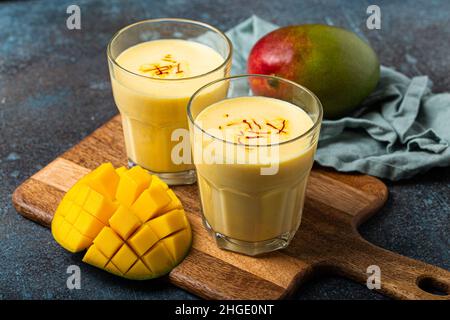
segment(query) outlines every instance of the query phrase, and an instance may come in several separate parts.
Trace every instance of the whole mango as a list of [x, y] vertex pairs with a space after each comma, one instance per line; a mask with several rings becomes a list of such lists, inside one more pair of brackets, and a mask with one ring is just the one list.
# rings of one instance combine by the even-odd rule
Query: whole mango
[[[248, 73], [274, 75], [291, 80], [309, 89], [317, 95], [323, 105], [325, 118], [332, 119], [342, 117], [356, 108], [374, 89], [379, 81], [380, 73], [380, 67], [378, 59], [372, 48], [355, 34], [341, 28], [318, 24], [283, 27], [273, 31], [262, 38], [254, 45], [248, 59]], [[250, 82], [255, 94], [276, 97], [279, 89], [274, 81], [263, 79]]]

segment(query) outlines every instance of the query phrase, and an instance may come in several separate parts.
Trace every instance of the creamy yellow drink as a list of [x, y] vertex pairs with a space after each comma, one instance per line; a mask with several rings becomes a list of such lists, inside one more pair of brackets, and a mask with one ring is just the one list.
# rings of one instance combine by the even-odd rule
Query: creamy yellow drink
[[[175, 130], [180, 128], [187, 129], [186, 107], [189, 99], [193, 93], [203, 85], [226, 75], [229, 71], [226, 67], [218, 68], [225, 63], [223, 56], [209, 46], [197, 42], [178, 39], [163, 39], [139, 43], [126, 49], [118, 55], [115, 61], [120, 68], [111, 68], [112, 85], [115, 101], [121, 113], [127, 153], [129, 160], [155, 173], [173, 173], [185, 171], [193, 168], [192, 163], [178, 163], [172, 159], [172, 148], [181, 141], [172, 141], [172, 135]], [[225, 93], [223, 89], [218, 88], [207, 93], [212, 102], [224, 97]]]
[[[299, 227], [305, 194], [306, 181], [312, 165], [318, 136], [304, 135], [315, 124], [310, 116], [300, 107], [286, 101], [259, 96], [229, 98], [212, 104], [201, 111], [195, 118], [195, 124], [208, 133], [206, 137], [201, 130], [195, 130], [192, 137], [195, 147], [202, 145], [203, 155], [194, 152], [194, 161], [196, 165], [203, 212], [206, 222], [213, 231], [236, 241], [252, 243], [283, 239], [288, 243]], [[262, 160], [261, 154], [267, 154], [274, 162], [272, 166], [277, 170], [264, 173], [261, 169], [268, 166], [267, 162]], [[215, 163], [210, 163], [203, 158], [208, 150], [213, 150]], [[217, 142], [222, 143], [223, 148], [218, 147]], [[242, 163], [242, 159], [246, 159], [246, 163]]]

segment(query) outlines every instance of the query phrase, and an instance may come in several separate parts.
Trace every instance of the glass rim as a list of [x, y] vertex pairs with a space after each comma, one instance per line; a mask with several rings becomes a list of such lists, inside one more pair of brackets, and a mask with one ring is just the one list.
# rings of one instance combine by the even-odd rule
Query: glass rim
[[[311, 134], [319, 127], [322, 120], [323, 114], [323, 107], [320, 100], [318, 98], [312, 91], [305, 87], [291, 80], [276, 76], [272, 75], [254, 74], [242, 74], [222, 78], [215, 80], [201, 87], [196, 91], [194, 93], [189, 100], [187, 108], [187, 113], [189, 121], [198, 129], [208, 136], [214, 139], [230, 144], [238, 146], [253, 147], [264, 147], [279, 146], [290, 143], [305, 137]], [[240, 79], [241, 78], [249, 78], [252, 77], [257, 77], [278, 80], [287, 83], [296, 87], [302, 90], [308, 94], [317, 102], [318, 110], [318, 118], [314, 121], [313, 126], [303, 133], [286, 141], [268, 144], [259, 145], [243, 144], [222, 139], [215, 136], [209, 133], [202, 128], [197, 124], [193, 118], [191, 110], [192, 103], [195, 98], [205, 89], [213, 85], [223, 81]], [[220, 100], [221, 102], [227, 98]]]
[[[160, 81], [183, 81], [200, 78], [208, 75], [220, 70], [228, 64], [231, 59], [233, 50], [233, 46], [229, 38], [222, 31], [217, 28], [205, 23], [198, 21], [189, 19], [175, 18], [160, 18], [156, 19], [148, 19], [139, 21], [128, 25], [122, 28], [115, 33], [110, 40], [107, 46], [107, 52], [108, 60], [116, 66], [122, 70], [135, 76], [141, 77], [146, 79], [150, 79]], [[133, 72], [122, 66], [112, 56], [111, 47], [114, 41], [117, 37], [131, 28], [138, 25], [148, 23], [157, 23], [159, 22], [179, 22], [203, 27], [220, 35], [224, 39], [227, 46], [228, 51], [227, 55], [222, 64], [215, 68], [207, 72], [194, 76], [183, 78], [179, 78], [163, 79], [144, 75]]]

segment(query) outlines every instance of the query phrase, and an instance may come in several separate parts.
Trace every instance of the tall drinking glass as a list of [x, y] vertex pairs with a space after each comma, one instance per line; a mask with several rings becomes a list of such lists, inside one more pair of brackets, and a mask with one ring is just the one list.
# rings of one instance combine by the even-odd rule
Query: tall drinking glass
[[[116, 33], [110, 41], [107, 50], [110, 74], [114, 98], [121, 115], [127, 155], [130, 166], [137, 164], [160, 177], [169, 184], [189, 184], [195, 182], [195, 173], [190, 154], [188, 127], [186, 112], [187, 103], [194, 92], [203, 85], [228, 75], [230, 70], [232, 47], [230, 41], [221, 31], [204, 23], [182, 19], [157, 19], [143, 21], [127, 26]], [[223, 90], [209, 91], [211, 97], [223, 97]], [[183, 129], [187, 134], [183, 136]]]
[[[317, 144], [322, 116], [322, 106], [317, 97], [309, 90], [293, 82], [278, 77], [261, 75], [243, 75], [217, 80], [199, 89], [190, 100], [188, 107], [188, 114], [194, 161], [196, 167], [202, 207], [204, 225], [211, 233], [219, 247], [249, 255], [255, 255], [283, 248], [289, 244], [300, 225], [305, 195], [305, 191]], [[207, 92], [226, 88], [227, 95], [221, 98], [210, 99]]]

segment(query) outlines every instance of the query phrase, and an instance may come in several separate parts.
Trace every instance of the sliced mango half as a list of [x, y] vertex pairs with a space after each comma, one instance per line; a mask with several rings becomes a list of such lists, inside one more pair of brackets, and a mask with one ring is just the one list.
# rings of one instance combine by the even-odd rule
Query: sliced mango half
[[116, 275], [131, 279], [151, 279], [168, 273], [183, 260], [191, 247], [192, 235], [190, 226], [181, 202], [170, 188], [155, 175], [152, 175], [137, 165], [129, 170], [123, 167], [115, 169], [111, 163], [104, 163], [78, 181], [66, 194], [56, 210], [51, 227], [53, 236], [60, 245], [71, 252], [79, 252], [87, 249], [82, 261], [105, 270]]

